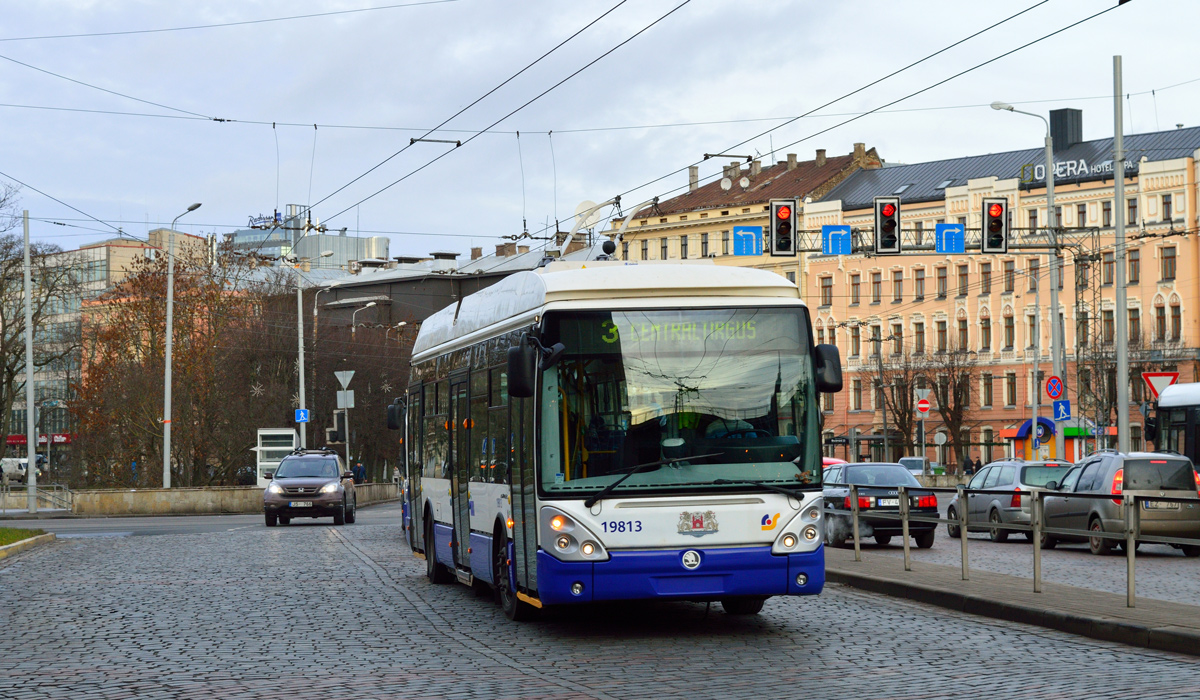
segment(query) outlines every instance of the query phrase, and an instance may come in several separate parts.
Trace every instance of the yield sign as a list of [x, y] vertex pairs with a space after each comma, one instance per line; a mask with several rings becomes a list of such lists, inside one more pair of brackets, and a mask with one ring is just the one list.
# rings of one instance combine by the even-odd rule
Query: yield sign
[[1142, 378], [1150, 388], [1156, 399], [1159, 397], [1161, 391], [1177, 381], [1179, 374], [1178, 372], [1142, 372]]
[[355, 372], [354, 370], [343, 370], [340, 371], [333, 372], [344, 390], [347, 388]]
[[918, 412], [923, 415], [927, 414], [930, 410], [931, 406], [930, 400], [923, 398], [916, 403], [916, 408]]

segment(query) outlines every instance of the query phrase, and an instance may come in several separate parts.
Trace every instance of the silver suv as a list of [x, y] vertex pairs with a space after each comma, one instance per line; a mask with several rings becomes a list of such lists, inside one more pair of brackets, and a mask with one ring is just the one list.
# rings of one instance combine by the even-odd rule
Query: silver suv
[[[1184, 503], [1152, 500], [1156, 498], [1197, 498], [1200, 490], [1200, 476], [1188, 458], [1172, 453], [1135, 452], [1131, 453], [1105, 452], [1090, 456], [1068, 472], [1061, 481], [1045, 484], [1049, 491], [1113, 495], [1111, 499], [1077, 498], [1067, 495], [1045, 497], [1045, 519], [1047, 527], [1115, 533], [1125, 532], [1125, 525], [1121, 506], [1123, 492], [1143, 497], [1138, 509], [1139, 532], [1145, 535], [1200, 539], [1200, 502]], [[1123, 546], [1123, 542], [1097, 537], [1047, 536], [1046, 547], [1052, 547], [1059, 541], [1088, 541], [1092, 554], [1108, 554], [1114, 545]], [[1173, 545], [1189, 557], [1200, 557], [1200, 545]]]
[[[978, 471], [967, 485], [967, 489], [989, 489], [1030, 492], [1047, 487], [1048, 482], [1061, 481], [1073, 465], [1069, 463], [1056, 461], [1034, 461], [1028, 462], [1018, 459], [1005, 459], [990, 463]], [[967, 509], [968, 531], [973, 532], [988, 532], [993, 542], [1005, 542], [1011, 531], [998, 528], [998, 524], [1031, 524], [1032, 499], [1018, 494], [967, 494]], [[961, 506], [956, 495], [949, 502], [947, 519], [958, 520]], [[960, 525], [947, 525], [948, 533], [953, 539], [960, 536]], [[1026, 539], [1032, 541], [1032, 532], [1025, 532]]]

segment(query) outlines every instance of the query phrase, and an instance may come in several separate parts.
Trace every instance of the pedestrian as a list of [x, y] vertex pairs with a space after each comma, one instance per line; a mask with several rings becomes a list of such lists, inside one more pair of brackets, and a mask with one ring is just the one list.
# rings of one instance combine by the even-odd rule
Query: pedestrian
[[978, 455], [977, 455], [973, 465], [973, 469], [972, 473], [976, 473], [981, 469], [982, 465]]
[[353, 470], [354, 476], [354, 483], [359, 484], [364, 483], [366, 479], [366, 471], [361, 462], [357, 462]]
[[963, 474], [973, 474], [973, 464], [968, 456], [964, 454], [961, 470]]

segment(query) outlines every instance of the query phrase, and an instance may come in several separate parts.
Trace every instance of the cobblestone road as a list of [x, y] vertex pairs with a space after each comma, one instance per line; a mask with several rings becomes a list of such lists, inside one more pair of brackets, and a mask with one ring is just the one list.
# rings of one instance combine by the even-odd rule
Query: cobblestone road
[[[393, 698], [705, 698], [724, 697], [920, 698], [1021, 696], [1043, 698], [1200, 696], [1200, 659], [1141, 650], [1011, 623], [978, 618], [831, 585], [818, 599], [771, 599], [759, 617], [734, 618], [700, 604], [681, 603], [571, 609], [530, 624], [508, 623], [497, 607], [458, 585], [433, 587], [424, 580], [422, 563], [401, 549], [397, 526], [360, 524], [336, 528], [323, 523], [271, 529], [260, 527], [221, 533], [65, 540], [0, 562], [0, 698]], [[36, 592], [31, 607], [18, 600], [22, 591]]]

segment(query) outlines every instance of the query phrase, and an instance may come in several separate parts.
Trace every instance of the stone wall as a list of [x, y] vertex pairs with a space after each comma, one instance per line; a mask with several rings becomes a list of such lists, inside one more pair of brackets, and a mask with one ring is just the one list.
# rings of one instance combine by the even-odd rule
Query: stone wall
[[[84, 516], [138, 515], [180, 515], [261, 512], [263, 488], [255, 486], [218, 487], [155, 489], [124, 489], [80, 490], [71, 492], [72, 514]], [[397, 499], [397, 486], [393, 482], [361, 484], [356, 487], [357, 501], [360, 506]], [[26, 506], [26, 494], [15, 489], [0, 505], [15, 510], [24, 510]], [[49, 505], [41, 500], [38, 507], [45, 508]]]

